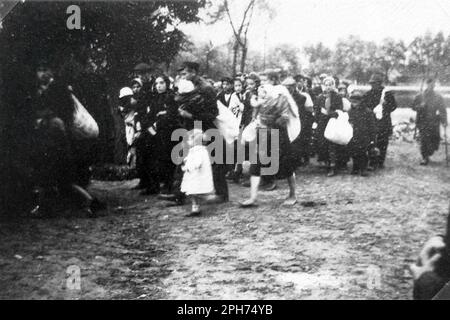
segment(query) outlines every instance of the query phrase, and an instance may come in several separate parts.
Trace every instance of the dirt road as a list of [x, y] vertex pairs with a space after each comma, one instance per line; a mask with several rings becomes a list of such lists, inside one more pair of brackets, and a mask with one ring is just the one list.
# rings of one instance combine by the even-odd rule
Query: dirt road
[[[313, 165], [299, 170], [297, 177], [299, 204], [293, 208], [282, 208], [282, 198], [287, 194], [287, 184], [280, 180], [278, 191], [261, 193], [261, 203], [257, 209], [239, 209], [236, 202], [243, 199], [250, 190], [230, 184], [231, 203], [208, 208], [204, 216], [197, 218], [185, 218], [188, 207], [165, 208], [165, 203], [150, 197], [141, 197], [129, 189], [137, 182], [93, 182], [92, 191], [110, 203], [107, 216], [96, 219], [61, 218], [50, 220], [30, 220], [2, 221], [0, 228], [0, 298], [53, 299], [301, 299], [411, 299], [412, 283], [407, 267], [415, 258], [423, 242], [431, 235], [444, 231], [450, 188], [450, 169], [445, 168], [442, 150], [433, 157], [437, 160], [428, 167], [420, 167], [417, 145], [395, 142], [389, 150], [387, 169], [368, 178], [356, 177], [345, 174], [327, 179], [324, 171]], [[66, 283], [74, 278], [66, 271], [80, 270], [80, 291]]]

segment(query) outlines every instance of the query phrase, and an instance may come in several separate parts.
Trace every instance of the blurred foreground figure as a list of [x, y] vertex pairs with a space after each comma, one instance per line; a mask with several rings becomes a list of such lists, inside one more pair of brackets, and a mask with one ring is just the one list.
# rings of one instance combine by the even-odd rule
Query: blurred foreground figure
[[426, 242], [420, 253], [416, 263], [410, 266], [411, 272], [413, 276], [414, 282], [413, 298], [417, 300], [442, 299], [450, 299], [450, 288], [447, 288], [446, 284], [450, 279], [450, 241], [449, 225], [450, 219], [450, 211], [447, 220], [447, 230], [446, 235], [438, 235], [433, 237]]
[[[94, 215], [91, 209], [94, 199], [85, 189], [89, 183], [89, 166], [83, 159], [89, 155], [88, 142], [98, 137], [98, 127], [94, 120], [75, 97], [67, 83], [60, 79], [55, 80], [52, 72], [45, 64], [41, 64], [36, 71], [36, 89], [27, 100], [32, 116], [32, 148], [30, 156], [33, 184], [36, 197], [35, 207], [31, 211], [32, 215], [40, 217], [54, 214], [55, 206], [65, 197], [75, 201], [76, 205], [88, 216]], [[89, 123], [82, 123], [91, 120], [93, 126]]]

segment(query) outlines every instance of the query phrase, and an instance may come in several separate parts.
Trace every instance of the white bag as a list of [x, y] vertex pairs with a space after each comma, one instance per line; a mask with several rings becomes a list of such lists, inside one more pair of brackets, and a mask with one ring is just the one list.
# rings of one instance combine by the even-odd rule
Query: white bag
[[219, 113], [214, 122], [214, 123], [228, 144], [232, 144], [236, 140], [239, 135], [239, 124], [238, 120], [230, 110], [218, 101], [217, 105]]
[[94, 139], [98, 137], [99, 133], [99, 129], [97, 124], [93, 117], [89, 113], [81, 103], [75, 96], [76, 95], [71, 94], [74, 105], [73, 119], [72, 132], [75, 139], [79, 140], [90, 139]]
[[349, 117], [347, 113], [343, 113], [342, 111], [338, 110], [338, 118], [331, 118], [327, 125], [324, 133], [324, 137], [331, 142], [341, 145], [347, 145], [353, 137], [353, 128], [349, 122]]
[[257, 136], [257, 122], [258, 121], [254, 120], [247, 125], [242, 132], [241, 141], [242, 144], [245, 144], [247, 142], [251, 142], [255, 140]]
[[385, 98], [386, 89], [383, 89], [381, 97], [380, 102], [373, 110], [377, 119], [380, 120], [382, 119], [383, 113], [383, 106]]

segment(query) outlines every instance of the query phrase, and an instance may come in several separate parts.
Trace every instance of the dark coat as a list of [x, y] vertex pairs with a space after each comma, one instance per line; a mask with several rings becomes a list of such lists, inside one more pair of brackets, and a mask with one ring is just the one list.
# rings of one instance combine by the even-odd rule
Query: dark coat
[[[343, 110], [343, 103], [342, 98], [337, 92], [333, 91], [330, 94], [331, 103], [330, 104], [329, 114], [328, 117], [329, 117], [333, 116], [335, 111], [338, 110]], [[314, 105], [314, 110], [316, 114], [317, 115], [323, 114], [321, 112], [321, 108], [325, 108], [326, 110], [326, 103], [327, 95], [325, 94], [320, 94], [316, 99]]]
[[113, 113], [108, 101], [107, 92], [107, 84], [104, 78], [91, 72], [84, 72], [75, 81], [73, 87], [75, 95], [81, 102], [97, 123], [99, 128], [99, 135], [96, 148], [96, 161], [104, 163], [112, 162], [114, 153], [114, 139], [116, 134], [114, 124]]
[[252, 120], [253, 112], [253, 108], [251, 105], [251, 98], [255, 95], [257, 95], [257, 92], [247, 91], [244, 94], [244, 110], [242, 115], [241, 124], [242, 127], [246, 127]]
[[140, 123], [143, 131], [149, 128], [153, 123], [148, 115], [150, 106], [153, 100], [155, 94], [152, 87], [152, 83], [146, 82], [141, 89], [139, 93], [136, 97], [137, 101], [136, 112], [137, 114], [135, 118], [136, 122]]
[[366, 152], [371, 142], [375, 142], [377, 130], [376, 125], [376, 119], [374, 113], [365, 106], [362, 106], [358, 108], [352, 108], [349, 112], [349, 121], [353, 128], [353, 137], [349, 144], [350, 153], [355, 154], [362, 153]]
[[326, 104], [327, 96], [324, 94], [320, 94], [315, 101], [314, 107], [315, 119], [318, 125], [317, 130], [318, 134], [322, 137], [326, 127], [330, 118], [337, 116], [336, 110], [343, 110], [343, 104], [342, 97], [338, 93], [333, 91], [330, 95], [330, 107], [328, 115], [323, 114], [321, 111], [322, 108], [326, 109]]
[[[440, 132], [440, 124], [447, 124], [447, 111], [442, 96], [432, 91], [425, 91], [423, 95], [421, 94], [416, 97], [413, 103], [413, 109], [417, 111], [416, 124], [419, 130], [421, 145], [421, 152], [423, 156], [430, 156], [439, 149], [440, 139], [441, 141]], [[425, 104], [422, 106], [422, 101]]]
[[204, 79], [198, 77], [192, 81], [195, 86], [195, 90], [187, 95], [180, 95], [176, 98], [180, 104], [180, 107], [192, 114], [193, 118], [183, 118], [183, 128], [191, 131], [194, 127], [194, 121], [202, 121], [202, 130], [205, 131], [212, 128], [216, 128], [214, 122], [218, 114], [218, 110], [216, 98], [216, 94], [212, 86], [207, 83]]
[[[383, 106], [383, 110], [382, 119], [377, 121], [377, 134], [385, 136], [390, 136], [392, 133], [392, 126], [391, 113], [397, 108], [397, 104], [394, 96], [392, 92], [388, 91], [385, 94], [385, 102]], [[368, 108], [373, 111], [380, 102], [382, 93], [384, 87], [380, 87], [382, 88], [376, 90], [372, 89], [365, 93], [363, 97], [363, 104]]]
[[217, 100], [221, 102], [224, 106], [229, 107], [230, 102], [231, 98], [231, 93], [229, 98], [228, 96], [228, 99], [225, 98], [225, 93], [226, 92], [222, 91], [217, 95]]
[[[433, 91], [434, 92], [425, 91], [423, 95], [417, 95], [413, 103], [413, 109], [417, 112], [416, 123], [419, 130], [424, 130], [430, 127], [435, 128], [439, 128], [440, 124], [447, 124], [447, 113], [443, 97]], [[424, 106], [422, 108], [421, 103], [424, 102]]]

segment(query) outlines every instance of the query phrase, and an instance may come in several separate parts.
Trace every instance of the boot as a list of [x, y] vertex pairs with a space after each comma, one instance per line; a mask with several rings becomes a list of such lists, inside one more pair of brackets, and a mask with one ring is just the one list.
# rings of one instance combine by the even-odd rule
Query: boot
[[336, 168], [335, 166], [331, 166], [328, 171], [327, 177], [332, 177], [336, 175]]

